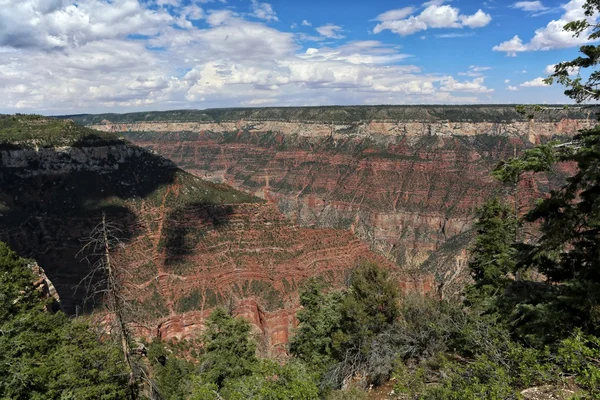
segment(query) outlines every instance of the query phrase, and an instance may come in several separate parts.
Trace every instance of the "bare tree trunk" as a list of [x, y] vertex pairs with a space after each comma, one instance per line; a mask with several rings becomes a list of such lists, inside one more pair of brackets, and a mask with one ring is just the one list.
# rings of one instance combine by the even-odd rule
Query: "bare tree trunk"
[[108, 302], [112, 303], [113, 313], [117, 321], [117, 326], [119, 333], [124, 358], [129, 370], [129, 383], [132, 399], [136, 399], [134, 368], [130, 356], [129, 337], [126, 325], [124, 321], [123, 314], [122, 294], [119, 289], [121, 285], [118, 282], [118, 277], [113, 268], [110, 255], [110, 245], [109, 234], [106, 222], [106, 216], [103, 211], [102, 218], [102, 233], [104, 245], [104, 263], [108, 278], [109, 285], [107, 295], [112, 299]]
[[[86, 244], [82, 250], [88, 253], [84, 259], [93, 260], [91, 272], [83, 279], [87, 281], [87, 297], [95, 297], [102, 293], [109, 312], [115, 319], [114, 327], [117, 332], [126, 365], [129, 372], [129, 381], [130, 395], [133, 400], [137, 400], [135, 369], [131, 354], [129, 342], [130, 337], [125, 318], [126, 303], [123, 292], [122, 273], [113, 263], [111, 257], [111, 248], [119, 244], [120, 240], [115, 236], [118, 231], [116, 227], [107, 222], [105, 213], [103, 211], [101, 223], [96, 226], [86, 240]], [[92, 282], [97, 275], [102, 276], [99, 282]]]

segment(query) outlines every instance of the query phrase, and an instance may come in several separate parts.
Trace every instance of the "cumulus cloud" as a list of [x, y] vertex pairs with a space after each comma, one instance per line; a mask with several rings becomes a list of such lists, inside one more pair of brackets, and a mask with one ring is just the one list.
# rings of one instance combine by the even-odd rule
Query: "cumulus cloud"
[[460, 9], [447, 5], [441, 5], [442, 2], [430, 2], [424, 10], [418, 15], [411, 15], [416, 10], [411, 7], [407, 7], [402, 9], [391, 10], [380, 15], [376, 18], [379, 22], [372, 31], [376, 34], [388, 30], [399, 35], [404, 36], [410, 35], [417, 32], [433, 28], [461, 28], [465, 27], [474, 28], [480, 28], [486, 26], [492, 19], [490, 15], [480, 10], [471, 15], [466, 15], [460, 14]]
[[335, 39], [341, 39], [345, 37], [345, 36], [340, 33], [342, 31], [342, 27], [337, 25], [332, 24], [328, 24], [316, 28], [316, 31], [322, 36], [326, 38]]
[[181, 10], [181, 15], [185, 18], [191, 21], [198, 20], [204, 18], [204, 10], [200, 7], [195, 4], [192, 4], [185, 7]]
[[310, 26], [308, 27], [312, 26], [312, 23], [306, 20], [303, 20], [301, 24], [303, 26]]
[[588, 42], [589, 30], [576, 37], [570, 32], [564, 31], [563, 27], [569, 22], [577, 20], [587, 19], [591, 22], [595, 22], [599, 16], [589, 17], [585, 17], [583, 7], [586, 0], [571, 0], [566, 4], [562, 5], [564, 12], [560, 19], [550, 21], [547, 26], [536, 30], [534, 36], [528, 43], [524, 43], [522, 39], [517, 35], [511, 39], [493, 47], [493, 51], [505, 52], [510, 56], [516, 56], [517, 52], [546, 50], [566, 48], [582, 45]]
[[525, 82], [519, 85], [521, 87], [543, 87], [548, 86], [543, 80], [545, 79], [541, 77], [539, 77], [529, 81]]
[[506, 89], [506, 90], [511, 91], [518, 91], [519, 89], [517, 87], [509, 85]]

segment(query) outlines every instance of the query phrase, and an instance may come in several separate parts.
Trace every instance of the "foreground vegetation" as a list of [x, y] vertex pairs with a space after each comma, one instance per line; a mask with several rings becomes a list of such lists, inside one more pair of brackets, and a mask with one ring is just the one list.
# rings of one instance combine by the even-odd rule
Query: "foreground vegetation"
[[[597, 325], [592, 314], [585, 318], [568, 318], [574, 303], [579, 307], [590, 304], [589, 297], [574, 299], [570, 286], [587, 287], [593, 283], [577, 279], [564, 287], [565, 294], [543, 297], [562, 289], [551, 283], [506, 279], [504, 252], [513, 248], [500, 245], [510, 236], [504, 228], [513, 222], [504, 215], [511, 209], [496, 201], [485, 206], [479, 223], [480, 233], [471, 266], [474, 270], [498, 261], [484, 278], [478, 278], [465, 297], [470, 307], [419, 295], [401, 297], [394, 282], [385, 271], [372, 264], [362, 264], [352, 275], [349, 287], [345, 290], [325, 292], [316, 280], [309, 281], [301, 296], [302, 310], [298, 315], [300, 324], [290, 347], [292, 357], [284, 364], [258, 357], [249, 323], [219, 308], [211, 314], [204, 334], [199, 342], [164, 343], [158, 340], [145, 344], [146, 352], [135, 355], [137, 382], [131, 390], [127, 365], [118, 346], [105, 331], [98, 331], [80, 319], [71, 320], [61, 313], [48, 312], [48, 301], [33, 287], [34, 278], [25, 260], [18, 257], [4, 245], [0, 243], [0, 399], [93, 399], [151, 398], [158, 399], [345, 399], [366, 398], [363, 389], [393, 380], [396, 399], [519, 399], [521, 390], [534, 386], [550, 385], [555, 393], [572, 393], [576, 399], [591, 399], [600, 397], [600, 339], [594, 335]], [[488, 258], [492, 246], [499, 250], [493, 258]]]

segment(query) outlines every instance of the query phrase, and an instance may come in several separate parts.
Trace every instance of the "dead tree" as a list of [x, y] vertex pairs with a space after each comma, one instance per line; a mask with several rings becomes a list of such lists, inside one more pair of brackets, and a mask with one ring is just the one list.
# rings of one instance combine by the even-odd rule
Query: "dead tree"
[[113, 262], [110, 251], [121, 244], [119, 237], [120, 230], [117, 226], [106, 220], [106, 216], [103, 212], [101, 221], [94, 228], [88, 237], [84, 239], [85, 244], [79, 254], [90, 264], [91, 270], [80, 283], [85, 285], [86, 293], [86, 302], [90, 300], [94, 301], [100, 298], [112, 318], [110, 333], [120, 344], [124, 359], [129, 375], [129, 385], [132, 399], [137, 399], [136, 384], [136, 366], [132, 358], [130, 345], [131, 337], [126, 320], [126, 315], [131, 311], [126, 296], [126, 292], [124, 284], [124, 276], [128, 273]]

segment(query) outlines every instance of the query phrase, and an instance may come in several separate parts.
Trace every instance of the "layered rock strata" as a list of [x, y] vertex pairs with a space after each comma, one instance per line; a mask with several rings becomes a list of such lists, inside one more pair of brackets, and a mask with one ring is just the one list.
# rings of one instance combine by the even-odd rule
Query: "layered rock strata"
[[435, 290], [431, 277], [406, 275], [383, 257], [375, 254], [351, 232], [329, 228], [307, 228], [289, 222], [275, 206], [224, 185], [208, 182], [177, 169], [173, 163], [146, 150], [123, 141], [107, 144], [101, 136], [77, 147], [53, 147], [37, 148], [30, 143], [13, 144], [0, 150], [0, 240], [5, 241], [22, 256], [35, 259], [44, 269], [64, 310], [75, 314], [97, 310], [102, 300], [88, 291], [102, 280], [102, 272], [92, 273], [92, 266], [99, 256], [82, 250], [104, 215], [119, 241], [111, 250], [112, 263], [119, 268], [130, 304], [130, 322], [141, 335], [183, 339], [200, 335], [206, 317], [215, 306], [223, 306], [250, 320], [267, 353], [284, 353], [295, 322], [295, 313], [299, 305], [298, 291], [307, 278], [318, 276], [333, 288], [344, 286], [350, 270], [363, 261], [375, 262], [392, 271], [402, 288], [424, 292]]
[[[318, 121], [256, 120], [189, 122], [167, 121], [116, 123], [105, 120], [93, 127], [99, 130], [122, 133], [135, 142], [172, 160], [180, 167], [204, 179], [227, 184], [276, 204], [282, 212], [296, 223], [304, 226], [348, 229], [370, 244], [373, 249], [398, 264], [405, 270], [427, 271], [436, 275], [438, 285], [446, 295], [456, 294], [466, 275], [467, 246], [475, 210], [486, 199], [507, 190], [490, 177], [490, 171], [497, 162], [519, 153], [523, 149], [552, 139], [573, 136], [581, 129], [592, 126], [594, 122], [588, 119], [559, 118], [555, 120], [469, 121], [382, 120], [327, 123]], [[529, 199], [549, 190], [553, 177], [529, 177], [521, 183], [521, 198]], [[567, 166], [558, 175], [569, 173]]]

